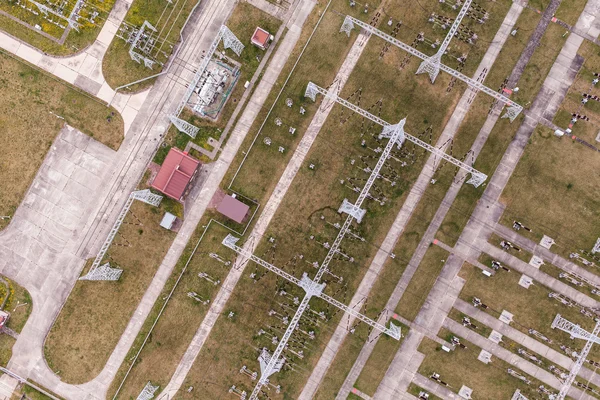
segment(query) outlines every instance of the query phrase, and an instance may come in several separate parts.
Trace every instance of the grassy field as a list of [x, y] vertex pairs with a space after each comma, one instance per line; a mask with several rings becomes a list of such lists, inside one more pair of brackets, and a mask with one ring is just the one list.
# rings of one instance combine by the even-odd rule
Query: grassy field
[[[589, 251], [600, 234], [600, 230], [595, 222], [600, 216], [600, 175], [598, 171], [600, 166], [600, 158], [594, 156], [591, 150], [567, 138], [556, 138], [548, 128], [538, 127], [533, 134], [525, 151], [502, 196], [502, 202], [507, 206], [501, 221], [504, 225], [511, 226], [514, 220], [518, 220], [530, 228], [534, 233], [522, 232], [537, 242], [545, 234], [553, 238], [558, 243], [551, 250], [561, 252], [566, 258], [570, 252], [582, 249]], [[569, 168], [562, 167], [569, 164]]]
[[159, 266], [176, 233], [158, 227], [164, 213], [163, 208], [156, 208], [141, 202], [134, 202], [117, 236], [108, 251], [105, 259], [115, 266], [121, 267], [124, 271], [119, 281], [113, 282], [78, 281], [55, 322], [45, 342], [45, 357], [51, 369], [59, 374], [62, 380], [71, 383], [83, 383], [93, 378], [100, 372], [118, 341], [147, 287]]
[[[10, 318], [6, 326], [18, 333], [20, 333], [28, 318], [32, 310], [33, 305], [30, 295], [24, 288], [5, 278], [2, 278], [8, 286], [8, 290], [4, 284], [0, 282], [0, 302], [6, 300], [3, 310], [10, 314]], [[0, 366], [6, 366], [12, 355], [12, 348], [16, 340], [6, 334], [0, 334]]]
[[[261, 27], [274, 35], [279, 29], [281, 22], [248, 3], [239, 3], [233, 11], [226, 24], [233, 33], [238, 37], [245, 47], [240, 57], [230, 50], [225, 51], [228, 56], [240, 63], [240, 72], [237, 83], [230, 95], [228, 100], [216, 119], [200, 117], [187, 108], [182, 112], [181, 118], [200, 128], [198, 135], [193, 139], [186, 134], [179, 132], [175, 127], [171, 126], [160, 149], [153, 160], [161, 165], [170, 148], [174, 146], [183, 150], [190, 141], [212, 152], [213, 147], [208, 143], [209, 137], [219, 140], [225, 127], [229, 121], [238, 103], [245, 92], [244, 83], [251, 80], [259, 66], [259, 62], [266, 52], [251, 44], [251, 38], [256, 26]], [[212, 161], [207, 157], [198, 153], [207, 162]], [[222, 51], [222, 42], [218, 51]], [[282, 35], [279, 40], [284, 39]], [[272, 46], [277, 45], [273, 42]]]
[[[498, 273], [491, 279], [486, 277], [475, 267], [465, 264], [460, 274], [467, 281], [460, 295], [463, 300], [470, 302], [473, 297], [478, 297], [489, 307], [486, 311], [497, 318], [503, 309], [514, 314], [514, 322], [510, 325], [528, 335], [528, 329], [534, 329], [551, 339], [553, 343], [544, 343], [560, 352], [560, 343], [571, 347], [580, 348], [578, 343], [570, 339], [568, 334], [551, 328], [551, 323], [559, 312], [563, 317], [588, 329], [593, 329], [593, 321], [580, 313], [578, 309], [566, 307], [555, 300], [548, 297], [550, 291], [538, 282], [526, 289], [518, 285], [519, 275], [512, 273]], [[596, 350], [592, 348], [592, 353]]]
[[[419, 373], [428, 378], [433, 372], [440, 374], [440, 379], [449, 384], [449, 389], [457, 393], [463, 384], [473, 389], [473, 398], [488, 399], [509, 399], [517, 388], [530, 399], [537, 395], [536, 390], [540, 383], [531, 377], [532, 382], [529, 386], [505, 372], [511, 365], [493, 356], [491, 363], [485, 364], [476, 359], [481, 349], [461, 338], [461, 343], [467, 345], [466, 349], [459, 348], [449, 353], [440, 350], [440, 345], [428, 338], [424, 338], [418, 350], [426, 356], [419, 369]], [[444, 338], [453, 335], [449, 330], [441, 329], [439, 336]]]
[[[65, 56], [73, 54], [83, 50], [94, 42], [111, 10], [116, 0], [90, 0], [80, 13], [81, 17], [79, 31], [71, 29], [62, 45], [58, 41], [66, 30], [54, 24], [43, 18], [43, 14], [36, 15], [20, 6], [14, 1], [4, 1], [0, 3], [1, 10], [17, 18], [29, 26], [24, 25], [13, 20], [4, 15], [0, 15], [0, 25], [5, 32], [29, 44], [50, 55]], [[69, 14], [75, 4], [75, 0], [67, 1], [64, 13]], [[43, 32], [51, 36], [54, 40], [42, 35], [33, 27], [38, 24]], [[99, 12], [92, 24], [90, 15], [94, 12]], [[35, 5], [28, 3], [28, 7], [38, 11]], [[62, 25], [66, 26], [66, 21], [55, 18]]]
[[[131, 4], [120, 30], [125, 26], [141, 27], [144, 21], [148, 21], [157, 31], [151, 35], [155, 38], [156, 43], [147, 55], [157, 62], [153, 68], [147, 68], [143, 62], [139, 63], [132, 60], [129, 54], [129, 49], [131, 45], [119, 37], [115, 37], [111, 43], [102, 61], [103, 74], [108, 84], [114, 89], [118, 87], [159, 73], [168, 60], [180, 38], [180, 32], [192, 10], [199, 1], [195, 0], [181, 0], [173, 2], [167, 2], [160, 0], [136, 0]], [[127, 90], [140, 91], [154, 84], [154, 78], [131, 87]], [[124, 37], [128, 37], [130, 31], [123, 33]]]
[[[119, 114], [113, 109], [65, 83], [57, 80], [43, 72], [30, 66], [22, 61], [0, 52], [0, 109], [2, 113], [0, 120], [0, 147], [3, 155], [0, 162], [0, 216], [13, 215], [55, 138], [65, 122], [87, 134], [113, 149], [118, 149], [123, 137], [123, 122]], [[0, 229], [8, 225], [9, 219], [0, 219]]]

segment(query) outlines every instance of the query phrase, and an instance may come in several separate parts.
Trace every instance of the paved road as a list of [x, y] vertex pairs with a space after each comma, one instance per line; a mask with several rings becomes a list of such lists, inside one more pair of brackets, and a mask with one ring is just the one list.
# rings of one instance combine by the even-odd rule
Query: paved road
[[[537, 125], [535, 118], [552, 117], [573, 81], [577, 71], [572, 68], [576, 60], [576, 53], [583, 39], [575, 35], [571, 35], [563, 47], [532, 107], [507, 150], [459, 239], [456, 249], [476, 260], [481, 252], [470, 245], [477, 242], [486, 243], [492, 231], [487, 227], [496, 225], [502, 214], [502, 207], [498, 202], [501, 194], [524, 151], [529, 137]], [[396, 398], [405, 390], [414, 378], [418, 365], [409, 361], [418, 354], [417, 349], [421, 339], [416, 335], [409, 335], [396, 355], [374, 397], [379, 399]], [[424, 306], [419, 313], [417, 320], [422, 321], [438, 331], [445, 319], [447, 305], [440, 301], [440, 293], [459, 284], [457, 275], [462, 265], [462, 259], [450, 255]], [[586, 6], [586, 11], [578, 21], [577, 26], [595, 36], [600, 33], [598, 21], [587, 18], [591, 10], [596, 10], [600, 4], [599, 0], [589, 0]], [[581, 391], [571, 388], [570, 394], [577, 398]], [[457, 297], [450, 299], [451, 305]], [[485, 226], [479, 221], [484, 221]]]

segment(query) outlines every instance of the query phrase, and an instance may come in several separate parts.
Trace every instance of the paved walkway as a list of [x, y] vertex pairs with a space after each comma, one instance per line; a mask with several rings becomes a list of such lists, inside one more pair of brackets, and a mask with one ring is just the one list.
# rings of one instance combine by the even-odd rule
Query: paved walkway
[[61, 79], [82, 89], [94, 96], [112, 104], [121, 114], [124, 121], [126, 135], [149, 92], [145, 91], [134, 95], [116, 93], [106, 82], [102, 73], [102, 60], [111, 42], [115, 36], [133, 0], [117, 0], [113, 8], [94, 43], [79, 54], [67, 57], [56, 57], [50, 56], [10, 35], [0, 31], [0, 47], [9, 52], [50, 73]]
[[[96, 254], [126, 200], [139, 181], [170, 123], [167, 116], [180, 100], [185, 88], [175, 83], [173, 77], [183, 81], [190, 81], [194, 71], [181, 67], [175, 67], [167, 76], [160, 78], [150, 91], [143, 107], [137, 115], [117, 155], [105, 170], [107, 174], [97, 194], [91, 196], [89, 190], [85, 200], [89, 205], [76, 240], [68, 248], [69, 252], [47, 259], [46, 268], [61, 272], [47, 278], [58, 280], [61, 274], [68, 277], [65, 290], [57, 290], [50, 285], [42, 286], [43, 294], [34, 305], [34, 310], [13, 349], [13, 356], [8, 367], [22, 376], [30, 378], [56, 393], [68, 399], [103, 399], [108, 387], [172, 270], [195, 226], [194, 219], [199, 219], [200, 205], [193, 209], [174, 242], [104, 369], [93, 381], [80, 385], [69, 385], [62, 382], [46, 365], [43, 355], [43, 345], [45, 337], [79, 275], [85, 259]], [[209, 0], [203, 3], [186, 31], [187, 40], [178, 55], [184, 64], [198, 65], [200, 61], [201, 50], [208, 48], [221, 24], [226, 20], [234, 6], [234, 0]], [[35, 276], [30, 275], [16, 281], [29, 290], [35, 289]], [[9, 259], [14, 267], [20, 269], [27, 261]], [[207, 180], [206, 189], [218, 187], [218, 182]], [[244, 138], [232, 137], [230, 141], [232, 148]], [[13, 222], [5, 231], [12, 229]]]
[[[501, 194], [522, 155], [528, 140], [537, 124], [531, 116], [526, 116], [515, 137], [510, 144], [464, 230], [456, 247], [459, 251], [476, 260], [481, 252], [470, 244], [486, 241], [491, 232], [488, 226], [494, 226], [499, 220], [502, 214], [502, 208], [498, 202]], [[570, 67], [576, 58], [576, 53], [583, 39], [574, 35], [569, 37], [545, 81], [542, 89], [536, 98], [528, 114], [538, 117], [555, 113], [574, 79], [577, 72]], [[392, 362], [374, 397], [378, 399], [396, 398], [407, 389], [417, 370], [407, 368], [420, 342], [416, 340], [406, 340]], [[442, 276], [455, 281], [462, 264], [462, 259], [452, 255], [448, 259], [440, 276], [419, 314], [418, 319], [441, 321], [445, 315], [437, 306], [439, 301], [438, 286], [445, 286]], [[593, 31], [596, 37], [600, 32], [595, 22], [581, 16], [577, 25], [582, 29]], [[599, 7], [600, 1], [590, 0], [585, 7], [588, 12]]]
[[[232, 144], [232, 140], [237, 137], [245, 137], [261, 109], [291, 53], [300, 37], [303, 26], [315, 3], [311, 1], [304, 1], [294, 12], [288, 25], [289, 30], [279, 47], [265, 74], [227, 143], [224, 153], [219, 158], [218, 163], [233, 157], [241, 144], [241, 139], [235, 146], [235, 151], [227, 157], [225, 153]], [[244, 270], [241, 266], [247, 263], [239, 257], [236, 261], [230, 272], [223, 282], [205, 317], [187, 349], [169, 383], [160, 395], [159, 399], [168, 399], [173, 397], [180, 388], [218, 318], [222, 314], [224, 307], [232, 293]], [[252, 232], [250, 237], [260, 238], [264, 233], [269, 222], [280, 204], [303, 160], [310, 145], [306, 147], [306, 134], [289, 163], [273, 194], [265, 206]], [[259, 240], [247, 240], [245, 247], [253, 251]], [[229, 160], [220, 171], [219, 183], [224, 175], [230, 162]], [[206, 196], [207, 202], [213, 197]]]
[[[358, 290], [351, 303], [367, 297], [389, 254], [393, 252], [397, 242], [426, 190], [434, 174], [438, 158], [431, 155], [410, 192], [374, 259]], [[519, 4], [513, 3], [494, 39], [473, 76], [478, 76], [485, 70], [491, 68], [510, 33], [523, 8]], [[394, 310], [417, 269], [439, 226], [434, 224], [427, 232], [403, 273], [399, 282], [386, 305], [386, 310]], [[347, 376], [338, 394], [337, 399], [344, 399], [355, 383], [379, 339], [378, 335], [372, 335], [362, 349], [350, 372]], [[444, 144], [455, 136], [471, 105], [471, 91], [467, 90], [463, 94], [443, 132], [437, 142], [437, 146]], [[319, 362], [330, 365], [342, 342], [347, 333], [346, 329], [347, 323], [342, 319]], [[321, 381], [325, 375], [315, 376], [315, 369], [309, 382], [314, 387], [313, 381]], [[437, 216], [433, 219], [442, 223], [443, 216]], [[442, 202], [448, 205], [452, 204], [452, 200]], [[385, 323], [383, 315], [378, 322]], [[455, 192], [463, 185], [459, 183]], [[304, 389], [309, 393], [307, 387]]]

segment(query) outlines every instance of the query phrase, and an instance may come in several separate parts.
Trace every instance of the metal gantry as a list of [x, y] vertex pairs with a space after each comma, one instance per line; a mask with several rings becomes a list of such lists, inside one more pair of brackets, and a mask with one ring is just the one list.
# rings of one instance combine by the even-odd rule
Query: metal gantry
[[466, 0], [461, 9], [444, 40], [436, 53], [436, 54], [423, 61], [418, 68], [416, 73], [419, 74], [424, 73], [428, 73], [433, 84], [440, 70], [442, 56], [446, 51], [452, 38], [453, 38], [460, 25], [462, 20], [470, 7], [472, 0]]
[[[345, 312], [357, 318], [373, 327], [398, 340], [401, 336], [400, 328], [391, 322], [388, 328], [359, 313], [331, 297], [323, 293], [325, 283], [319, 283], [324, 273], [328, 271], [328, 267], [334, 256], [339, 250], [339, 246], [349, 229], [352, 222], [355, 218], [353, 214], [349, 214], [319, 268], [313, 280], [305, 273], [300, 280], [263, 260], [255, 256], [250, 252], [236, 245], [238, 239], [229, 234], [222, 243], [241, 255], [254, 261], [260, 265], [298, 285], [305, 291], [305, 295], [300, 303], [296, 312], [288, 325], [284, 334], [269, 361], [261, 370], [261, 376], [250, 396], [250, 400], [255, 400], [263, 387], [268, 383], [269, 376], [273, 374], [282, 361], [281, 356], [290, 338], [296, 329], [303, 314], [307, 308], [312, 297], [318, 297], [341, 309]], [[390, 138], [377, 163], [353, 206], [360, 209], [379, 173], [394, 146], [401, 143], [405, 134], [403, 128], [405, 120], [402, 120], [390, 130]]]
[[[384, 127], [379, 138], [388, 138], [391, 134], [395, 126], [380, 118], [338, 96], [330, 91], [320, 87], [312, 82], [309, 82], [305, 94], [305, 96], [315, 100], [317, 94], [321, 94], [328, 98], [333, 100], [366, 118]], [[480, 186], [487, 179], [487, 175], [479, 171], [459, 160], [449, 155], [442, 150], [423, 141], [403, 131], [403, 135], [400, 136], [399, 146], [403, 140], [408, 140], [436, 155], [471, 174], [471, 178], [466, 182], [476, 187]]]
[[151, 382], [148, 382], [136, 399], [137, 400], [150, 400], [154, 398], [154, 394], [159, 388], [159, 386], [153, 386]]
[[598, 320], [594, 329], [591, 333], [580, 327], [580, 326], [569, 321], [564, 318], [558, 313], [551, 325], [553, 329], [557, 328], [565, 332], [569, 333], [571, 337], [586, 340], [586, 344], [580, 353], [579, 357], [571, 369], [570, 373], [561, 386], [561, 389], [555, 400], [564, 400], [570, 388], [586, 359], [591, 348], [594, 343], [600, 344], [600, 337], [597, 336], [600, 334], [600, 320]]
[[196, 71], [192, 80], [188, 85], [187, 89], [175, 112], [169, 115], [170, 120], [180, 132], [187, 134], [194, 139], [200, 129], [179, 118], [182, 111], [187, 105], [190, 98], [205, 72], [221, 40], [223, 40], [223, 44], [225, 49], [231, 48], [239, 57], [244, 47], [244, 46], [231, 30], [225, 24], [221, 26], [209, 48], [206, 52], [199, 67]]
[[[503, 118], [509, 118], [511, 122], [519, 115], [523, 108], [518, 104], [514, 102], [505, 96], [487, 87], [481, 83], [451, 68], [440, 62], [439, 69], [466, 83], [471, 89], [483, 92], [506, 105], [507, 108]], [[425, 61], [429, 59], [430, 57], [410, 46], [370, 25], [351, 16], [347, 15], [340, 31], [349, 35], [351, 30], [355, 25], [381, 38], [407, 52]]]
[[523, 395], [520, 391], [521, 390], [517, 389], [516, 390], [511, 398], [511, 400], [528, 400], [528, 398]]
[[280, 370], [285, 360], [281, 356], [290, 338], [294, 332], [304, 312], [308, 307], [311, 297], [318, 297], [376, 329], [398, 340], [401, 336], [400, 328], [391, 322], [389, 329], [384, 326], [331, 297], [322, 292], [325, 287], [325, 283], [319, 283], [315, 280], [310, 279], [306, 273], [299, 279], [262, 259], [256, 256], [251, 252], [240, 247], [236, 244], [239, 239], [230, 234], [223, 240], [222, 244], [265, 268], [304, 289], [306, 293], [299, 305], [295, 314], [289, 323], [283, 336], [278, 343], [279, 344], [271, 356], [264, 348], [259, 359], [261, 371], [261, 376], [249, 399], [256, 399], [262, 387], [267, 384], [270, 376], [274, 373]]
[[107, 251], [115, 237], [135, 199], [154, 206], [159, 206], [163, 197], [152, 193], [149, 189], [145, 189], [132, 192], [126, 202], [119, 214], [100, 250], [93, 262], [89, 272], [84, 276], [79, 279], [82, 280], [118, 280], [122, 271], [120, 269], [118, 274], [114, 271], [118, 269], [110, 267], [108, 262], [101, 267], [104, 269], [97, 273], [96, 269], [99, 269], [101, 263]]
[[70, 27], [78, 31], [79, 25], [77, 21], [79, 14], [78, 14], [84, 4], [84, 0], [78, 0], [71, 11], [68, 17], [50, 7], [49, 7], [34, 0], [28, 0], [32, 3], [45, 15], [51, 14], [57, 17], [66, 21]]
[[146, 67], [152, 69], [153, 65], [154, 65], [156, 61], [144, 54], [147, 52], [145, 50], [143, 55], [139, 53], [135, 51], [139, 44], [142, 39], [148, 33], [145, 33], [146, 29], [156, 32], [156, 30], [146, 19], [139, 29], [138, 29], [136, 34], [131, 41], [131, 45], [128, 51], [131, 59], [136, 62], [139, 63], [143, 62]]

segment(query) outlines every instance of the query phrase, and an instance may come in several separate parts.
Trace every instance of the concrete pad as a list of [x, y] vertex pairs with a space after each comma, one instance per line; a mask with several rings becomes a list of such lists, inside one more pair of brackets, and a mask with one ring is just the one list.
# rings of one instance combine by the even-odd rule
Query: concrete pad
[[470, 400], [473, 397], [471, 397], [473, 390], [470, 388], [464, 385], [463, 385], [459, 391], [459, 396], [464, 399]]
[[489, 364], [491, 361], [492, 354], [487, 351], [482, 349], [479, 354], [477, 358], [477, 359], [485, 364]]
[[53, 235], [52, 233], [45, 230], [43, 230], [38, 237], [40, 242], [44, 244], [48, 250], [58, 253], [62, 252], [66, 244], [65, 241]]
[[513, 320], [513, 314], [505, 310], [504, 309], [499, 317], [499, 320], [507, 324], [510, 324]]
[[556, 243], [552, 238], [546, 235], [543, 235], [543, 237], [540, 242], [539, 245], [547, 249], [550, 249], [552, 245]]
[[[104, 82], [101, 87], [97, 94], [97, 97], [104, 101], [108, 103], [110, 103], [115, 95], [115, 93], [112, 88], [107, 84], [109, 83]], [[92, 79], [96, 80], [95, 78]]]
[[101, 160], [88, 152], [84, 152], [81, 158], [78, 163], [78, 166], [86, 170], [95, 175], [100, 176], [110, 167], [106, 163]]
[[98, 189], [101, 182], [101, 178], [82, 168], [77, 168], [74, 172], [70, 178], [74, 180], [78, 183], [90, 189], [94, 190]]
[[60, 59], [59, 63], [64, 66], [76, 72], [78, 72], [86, 57], [87, 57], [87, 52], [82, 52], [84, 53], [77, 54], [73, 56], [67, 57]]
[[56, 206], [44, 198], [37, 195], [33, 193], [29, 193], [23, 201], [23, 205], [28, 209], [33, 210], [42, 215], [48, 218], [52, 214], [52, 210]]
[[[117, 153], [113, 150], [105, 145], [99, 142], [94, 140], [90, 140], [85, 150], [85, 153], [94, 157], [107, 166], [112, 166], [115, 159]], [[85, 165], [85, 161], [83, 161], [84, 156], [83, 154], [80, 160], [82, 166]]]
[[21, 44], [20, 42], [11, 36], [1, 31], [0, 32], [0, 42], [2, 43], [2, 47], [6, 50], [14, 54], [16, 54]]
[[74, 180], [69, 180], [63, 191], [70, 196], [71, 196], [85, 204], [89, 199], [90, 189], [87, 188]]
[[99, 60], [99, 58], [97, 58], [91, 55], [87, 52], [86, 51], [87, 55], [86, 57], [83, 61], [80, 67], [79, 72], [80, 74], [89, 78]]
[[503, 335], [500, 333], [494, 330], [493, 329], [489, 336], [489, 340], [496, 344], [499, 344], [502, 340]]
[[533, 284], [533, 282], [532, 278], [528, 276], [523, 274], [520, 279], [518, 283], [521, 286], [527, 289]]
[[47, 165], [41, 167], [39, 174], [39, 178], [49, 183], [59, 190], [63, 190], [69, 178], [58, 171], [51, 168]]
[[61, 208], [78, 217], [79, 218], [83, 217], [86, 210], [86, 204], [64, 192], [62, 192], [59, 199], [58, 203]]
[[[86, 149], [91, 138], [72, 127], [67, 125], [61, 132], [60, 141], [56, 143], [56, 151], [60, 151], [62, 146], [62, 142], [66, 142], [76, 147], [81, 150], [85, 150]], [[73, 161], [71, 162], [77, 163], [77, 161]]]
[[144, 91], [130, 96], [130, 97], [127, 103], [127, 105], [137, 111], [139, 111], [140, 110], [150, 91], [151, 90], [146, 90]]
[[106, 46], [109, 46], [115, 34], [118, 30], [118, 26], [112, 20], [107, 20], [99, 34], [97, 38], [97, 42], [99, 42]]
[[544, 263], [543, 259], [540, 257], [535, 255], [534, 254], [529, 262], [529, 265], [531, 265], [536, 268], [539, 269]]
[[58, 64], [55, 69], [54, 74], [56, 76], [72, 84], [74, 84], [75, 81], [78, 76], [77, 72], [61, 64]]
[[135, 119], [137, 115], [137, 111], [134, 109], [128, 106], [126, 106], [121, 112], [122, 117], [124, 122], [124, 130], [125, 134], [127, 134]]
[[101, 87], [101, 84], [83, 75], [78, 75], [74, 82], [74, 85], [92, 95], [96, 96]]
[[[97, 41], [95, 41], [85, 52], [88, 54], [88, 58], [94, 58], [97, 60], [102, 60], [104, 55], [105, 54], [108, 47], [108, 46], [104, 44]], [[80, 68], [80, 73], [82, 73], [82, 71]]]
[[17, 51], [16, 55], [33, 64], [37, 66], [43, 55], [37, 50], [30, 47], [26, 45], [20, 45]]
[[129, 102], [130, 95], [125, 95], [120, 93], [116, 93], [112, 101], [111, 105], [121, 113], [122, 113], [127, 104], [128, 100]]

